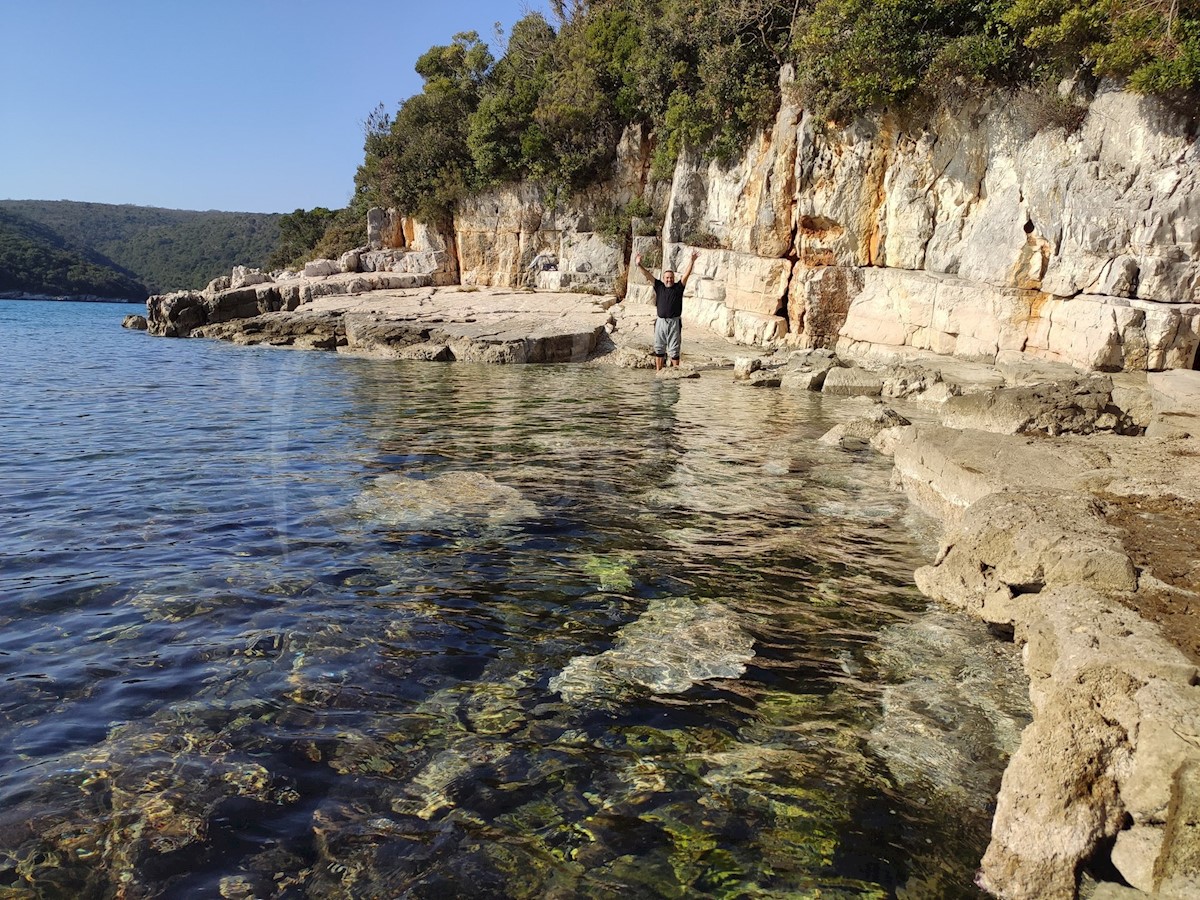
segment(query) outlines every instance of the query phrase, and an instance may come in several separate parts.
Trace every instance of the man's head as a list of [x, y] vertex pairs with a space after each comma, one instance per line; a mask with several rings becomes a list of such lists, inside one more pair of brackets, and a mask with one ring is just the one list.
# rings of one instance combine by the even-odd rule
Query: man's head
[[668, 287], [672, 286], [675, 280], [675, 271], [668, 269], [664, 269], [662, 275], [662, 281], [664, 285]]

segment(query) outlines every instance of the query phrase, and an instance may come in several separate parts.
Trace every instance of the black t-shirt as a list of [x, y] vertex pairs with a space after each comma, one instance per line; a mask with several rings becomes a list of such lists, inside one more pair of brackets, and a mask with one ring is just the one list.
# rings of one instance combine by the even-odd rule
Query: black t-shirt
[[684, 285], [680, 280], [668, 287], [660, 279], [655, 279], [653, 284], [656, 300], [656, 315], [661, 318], [675, 318], [681, 316], [683, 303]]

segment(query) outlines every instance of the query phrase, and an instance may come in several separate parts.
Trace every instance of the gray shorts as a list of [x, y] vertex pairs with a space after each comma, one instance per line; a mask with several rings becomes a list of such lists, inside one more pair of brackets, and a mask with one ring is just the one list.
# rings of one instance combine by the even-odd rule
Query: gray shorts
[[654, 335], [654, 355], [658, 357], [667, 356], [673, 360], [680, 359], [682, 325], [680, 317], [664, 318], [659, 317], [656, 321]]

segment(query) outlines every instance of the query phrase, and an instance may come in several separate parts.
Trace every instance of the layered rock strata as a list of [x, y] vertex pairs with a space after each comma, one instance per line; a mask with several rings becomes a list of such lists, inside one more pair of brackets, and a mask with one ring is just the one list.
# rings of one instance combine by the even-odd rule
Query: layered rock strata
[[[628, 135], [607, 195], [609, 207], [619, 209], [634, 195], [650, 200], [662, 218], [659, 234], [600, 239], [595, 231], [597, 200], [591, 196], [554, 207], [541, 190], [526, 184], [497, 189], [462, 206], [453, 225], [464, 281], [481, 284], [540, 284], [547, 289], [584, 282], [603, 290], [628, 282], [627, 299], [639, 304], [649, 300], [649, 286], [627, 267], [637, 253], [676, 269], [699, 247], [701, 255], [687, 289], [684, 320], [750, 344], [835, 348], [846, 358], [884, 358], [915, 349], [991, 363], [1036, 358], [1105, 371], [1193, 368], [1200, 345], [1200, 153], [1186, 119], [1155, 102], [1107, 85], [1090, 101], [1080, 129], [1036, 128], [1022, 104], [1008, 97], [943, 114], [923, 127], [907, 128], [888, 116], [833, 130], [791, 102], [788, 90], [772, 129], [759, 135], [731, 166], [683, 155], [668, 186], [650, 183], [644, 139]], [[532, 276], [525, 270], [540, 254], [554, 256], [556, 273]]]
[[496, 363], [543, 363], [580, 362], [590, 358], [601, 348], [614, 321], [609, 309], [614, 299], [580, 294], [553, 295], [495, 290], [424, 289], [381, 290], [359, 295], [330, 294], [297, 308], [268, 310], [253, 316], [194, 325], [184, 331], [182, 325], [168, 323], [158, 331], [227, 340], [235, 343], [328, 350], [373, 357]]
[[[904, 428], [893, 440], [896, 479], [914, 501], [947, 522], [938, 559], [916, 573], [917, 584], [925, 594], [967, 610], [1012, 633], [1021, 645], [1035, 716], [1005, 774], [993, 826], [993, 838], [981, 865], [980, 884], [1001, 898], [1075, 898], [1083, 868], [1106, 858], [1135, 890], [1128, 895], [1179, 898], [1200, 896], [1200, 800], [1193, 785], [1200, 761], [1200, 645], [1184, 642], [1185, 652], [1137, 612], [1169, 601], [1185, 612], [1200, 600], [1200, 535], [1184, 532], [1146, 552], [1147, 536], [1171, 519], [1193, 522], [1200, 511], [1200, 440], [1189, 436], [1158, 438], [1046, 433], [1058, 429], [1032, 428], [1021, 434], [926, 425]], [[1025, 391], [1027, 423], [1053, 416], [1086, 432], [1094, 428], [1058, 402], [1078, 386], [1069, 383], [1058, 390]], [[997, 420], [1006, 432], [1013, 417], [1005, 414]]]

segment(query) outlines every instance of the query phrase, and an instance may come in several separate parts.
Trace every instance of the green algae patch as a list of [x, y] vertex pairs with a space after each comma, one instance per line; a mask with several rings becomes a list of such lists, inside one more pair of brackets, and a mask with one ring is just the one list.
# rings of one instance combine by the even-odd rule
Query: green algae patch
[[608, 554], [588, 557], [584, 562], [583, 568], [585, 573], [597, 582], [601, 590], [611, 592], [627, 592], [633, 587], [634, 581], [631, 573], [635, 563], [634, 557], [624, 554]]

